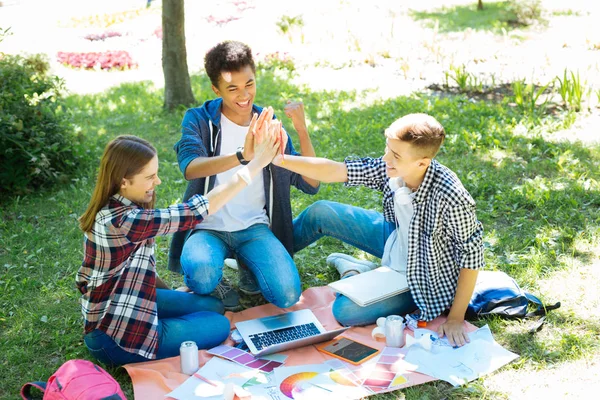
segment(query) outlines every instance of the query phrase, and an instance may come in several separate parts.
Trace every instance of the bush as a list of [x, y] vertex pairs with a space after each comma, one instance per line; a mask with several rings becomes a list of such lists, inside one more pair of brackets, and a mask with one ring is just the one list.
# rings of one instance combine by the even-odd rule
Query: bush
[[528, 26], [538, 22], [544, 22], [542, 15], [543, 8], [542, 10], [541, 0], [509, 0], [507, 9], [514, 17], [513, 22], [520, 25]]
[[276, 51], [271, 53], [264, 54], [256, 53], [256, 57], [260, 66], [265, 69], [283, 69], [291, 71], [295, 71], [295, 63], [293, 57], [289, 53]]
[[49, 68], [47, 61], [40, 55], [25, 57], [6, 55], [0, 55], [0, 195], [13, 194], [22, 194], [65, 177], [76, 168], [79, 159], [77, 155], [75, 138], [71, 133], [60, 95], [63, 85], [59, 78], [46, 75]]

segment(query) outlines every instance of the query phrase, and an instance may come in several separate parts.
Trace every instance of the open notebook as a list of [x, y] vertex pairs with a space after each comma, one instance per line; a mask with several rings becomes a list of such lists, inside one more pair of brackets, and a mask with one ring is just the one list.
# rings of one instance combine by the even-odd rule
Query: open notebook
[[404, 292], [409, 290], [405, 274], [400, 273], [388, 267], [383, 266], [371, 271], [352, 276], [348, 278], [333, 282], [328, 285], [335, 291], [344, 295], [357, 304], [364, 307]]

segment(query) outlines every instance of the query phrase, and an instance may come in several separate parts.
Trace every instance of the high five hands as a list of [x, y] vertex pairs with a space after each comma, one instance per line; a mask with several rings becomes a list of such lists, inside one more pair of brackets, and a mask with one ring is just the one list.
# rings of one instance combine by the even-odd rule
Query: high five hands
[[[269, 164], [277, 154], [283, 154], [285, 148], [286, 140], [285, 132], [282, 127], [281, 121], [273, 119], [274, 112], [272, 107], [267, 107], [262, 110], [260, 116], [254, 114], [245, 140], [244, 157], [246, 160], [252, 159], [245, 156], [252, 153], [252, 158], [256, 158], [259, 160], [260, 164], [265, 166]], [[253, 150], [250, 152], [246, 153], [247, 146]]]

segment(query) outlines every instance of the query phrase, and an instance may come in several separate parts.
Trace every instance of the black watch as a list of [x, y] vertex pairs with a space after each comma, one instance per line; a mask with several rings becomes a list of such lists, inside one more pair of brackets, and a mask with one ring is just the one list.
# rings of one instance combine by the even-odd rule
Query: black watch
[[236, 155], [241, 165], [246, 165], [250, 162], [244, 159], [242, 151], [243, 151], [243, 147], [239, 147], [236, 152]]

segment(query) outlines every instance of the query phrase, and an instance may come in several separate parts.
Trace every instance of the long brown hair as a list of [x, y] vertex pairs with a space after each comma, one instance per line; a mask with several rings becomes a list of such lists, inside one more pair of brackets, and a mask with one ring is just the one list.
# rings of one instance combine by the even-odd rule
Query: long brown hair
[[[144, 168], [157, 154], [156, 149], [147, 141], [138, 137], [130, 135], [122, 135], [109, 142], [104, 150], [96, 183], [89, 205], [83, 215], [79, 218], [80, 228], [85, 232], [91, 231], [97, 214], [108, 202], [111, 196], [119, 192], [122, 182], [124, 178], [130, 179]], [[154, 194], [152, 201], [144, 204], [139, 204], [144, 208], [154, 208], [155, 196]]]

